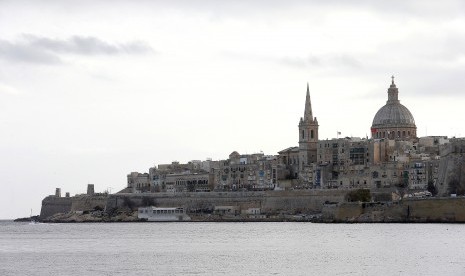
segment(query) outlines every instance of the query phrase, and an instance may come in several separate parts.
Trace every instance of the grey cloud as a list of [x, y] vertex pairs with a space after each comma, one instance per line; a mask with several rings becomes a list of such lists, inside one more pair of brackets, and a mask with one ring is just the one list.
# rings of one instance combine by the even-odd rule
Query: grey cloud
[[64, 54], [89, 55], [105, 55], [134, 54], [140, 54], [153, 53], [154, 51], [149, 45], [141, 41], [134, 41], [126, 43], [122, 43], [112, 44], [94, 37], [88, 36], [73, 36], [67, 39], [53, 39], [45, 37], [40, 37], [28, 34], [24, 34], [21, 40], [13, 42], [5, 40], [0, 40], [0, 56], [7, 60], [44, 64], [58, 64], [62, 62], [60, 56]]
[[353, 57], [345, 54], [341, 55], [340, 55], [332, 57], [329, 59], [330, 63], [332, 63], [336, 65], [340, 65], [354, 68], [358, 68], [362, 67], [362, 63], [360, 61]]
[[59, 57], [52, 53], [49, 53], [40, 49], [37, 49], [27, 44], [15, 44], [5, 40], [0, 40], [0, 57], [12, 61], [20, 61], [32, 63], [47, 64], [57, 64], [62, 62]]
[[139, 41], [117, 44], [111, 44], [95, 37], [87, 36], [73, 36], [65, 40], [57, 39], [52, 39], [44, 37], [39, 37], [31, 35], [24, 35], [24, 37], [29, 43], [32, 46], [41, 48], [45, 50], [64, 53], [69, 53], [87, 55], [95, 55], [104, 54], [108, 55], [121, 54], [144, 54], [149, 52], [153, 52], [152, 48], [143, 42]]

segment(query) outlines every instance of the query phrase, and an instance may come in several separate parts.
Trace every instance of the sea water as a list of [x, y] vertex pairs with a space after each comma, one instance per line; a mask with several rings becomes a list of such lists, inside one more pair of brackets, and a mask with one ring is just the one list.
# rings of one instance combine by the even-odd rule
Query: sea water
[[232, 275], [465, 275], [465, 224], [330, 224], [270, 222], [238, 223], [205, 223], [193, 222], [171, 223], [106, 223], [62, 224], [34, 224], [3, 221], [0, 225], [0, 275]]

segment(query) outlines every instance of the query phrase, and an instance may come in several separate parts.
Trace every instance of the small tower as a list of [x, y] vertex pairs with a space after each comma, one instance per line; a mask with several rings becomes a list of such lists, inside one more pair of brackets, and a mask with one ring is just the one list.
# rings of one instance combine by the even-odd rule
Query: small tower
[[94, 184], [88, 184], [87, 189], [87, 195], [94, 195]]
[[306, 166], [312, 163], [316, 163], [317, 159], [318, 130], [319, 125], [316, 117], [313, 117], [310, 97], [309, 86], [307, 82], [307, 87], [305, 107], [304, 116], [300, 118], [299, 127], [299, 167], [301, 171]]

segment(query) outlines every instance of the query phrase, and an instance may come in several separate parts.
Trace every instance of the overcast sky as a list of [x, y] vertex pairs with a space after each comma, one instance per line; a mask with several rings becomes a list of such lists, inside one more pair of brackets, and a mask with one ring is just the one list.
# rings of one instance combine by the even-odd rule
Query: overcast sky
[[391, 75], [395, 75], [401, 103], [410, 109], [416, 121], [419, 136], [434, 135], [465, 136], [465, 5], [463, 1], [186, 1], [0, 1], [0, 172], [2, 176], [0, 199], [0, 218], [14, 218], [39, 213], [41, 200], [59, 187], [73, 195], [85, 192], [88, 183], [93, 183], [98, 192], [108, 189], [114, 192], [126, 187], [126, 174], [132, 171], [146, 172], [153, 165], [177, 161], [226, 159], [231, 152], [276, 154], [280, 150], [298, 144], [298, 122], [304, 111], [306, 84], [309, 82], [313, 111], [320, 124], [320, 139], [334, 138], [338, 130], [345, 136], [364, 137], [370, 134], [370, 127], [376, 111], [385, 104]]

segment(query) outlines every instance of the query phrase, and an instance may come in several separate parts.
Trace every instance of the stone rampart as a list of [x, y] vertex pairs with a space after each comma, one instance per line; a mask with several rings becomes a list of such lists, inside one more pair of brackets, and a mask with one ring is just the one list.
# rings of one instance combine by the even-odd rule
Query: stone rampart
[[42, 205], [41, 210], [40, 219], [44, 219], [53, 215], [60, 213], [67, 213], [71, 211], [86, 211], [93, 210], [99, 208], [104, 209], [107, 203], [108, 195], [79, 195], [72, 197], [66, 197], [48, 196], [42, 200]]
[[80, 195], [72, 197], [72, 200], [71, 211], [88, 211], [92, 210], [99, 209], [103, 210], [105, 207], [107, 203], [108, 195]]
[[168, 207], [183, 206], [190, 210], [195, 210], [212, 209], [216, 206], [238, 206], [242, 209], [254, 207], [261, 208], [263, 212], [277, 212], [282, 211], [291, 212], [320, 212], [324, 202], [328, 201], [335, 202], [342, 202], [347, 191], [337, 190], [300, 190], [298, 191], [273, 191], [251, 192], [219, 192], [197, 193], [177, 193], [179, 194], [163, 193], [131, 194], [114, 194], [110, 196], [106, 206], [107, 210], [114, 208], [123, 208], [128, 207], [132, 209], [142, 206], [148, 206], [150, 205]]
[[465, 198], [428, 198], [426, 199], [409, 199], [398, 202], [352, 203], [342, 203], [331, 206], [325, 206], [323, 209], [323, 220], [327, 221], [342, 222], [465, 222]]
[[412, 200], [408, 200], [403, 203], [403, 213], [405, 214], [409, 211], [409, 220], [420, 221], [426, 220], [427, 221], [443, 222], [441, 221], [450, 222], [465, 222], [465, 198], [438, 198], [436, 199]]
[[73, 198], [67, 197], [60, 197], [54, 196], [50, 195], [52, 196], [48, 196], [42, 200], [42, 204], [40, 216], [40, 219], [44, 219], [55, 214], [60, 213], [66, 213], [71, 211], [72, 199]]

